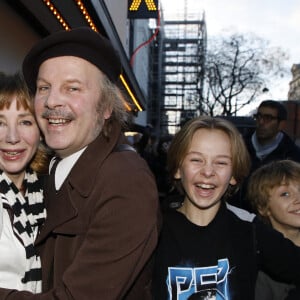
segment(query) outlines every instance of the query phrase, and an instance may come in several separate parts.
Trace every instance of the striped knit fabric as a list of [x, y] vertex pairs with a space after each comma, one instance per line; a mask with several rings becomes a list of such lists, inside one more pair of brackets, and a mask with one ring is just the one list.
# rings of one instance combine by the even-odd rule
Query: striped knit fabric
[[25, 249], [26, 257], [26, 271], [22, 279], [22, 283], [26, 289], [37, 293], [41, 291], [41, 281], [42, 277], [40, 257], [36, 253], [34, 246], [34, 243], [39, 227], [44, 221], [46, 217], [46, 211], [43, 202], [43, 191], [42, 183], [39, 181], [35, 172], [28, 170], [25, 175], [24, 182], [24, 186], [26, 191], [25, 198], [22, 194], [4, 172], [0, 171], [0, 194], [3, 207], [8, 207], [11, 209], [13, 216], [12, 224], [14, 233], [23, 245]]

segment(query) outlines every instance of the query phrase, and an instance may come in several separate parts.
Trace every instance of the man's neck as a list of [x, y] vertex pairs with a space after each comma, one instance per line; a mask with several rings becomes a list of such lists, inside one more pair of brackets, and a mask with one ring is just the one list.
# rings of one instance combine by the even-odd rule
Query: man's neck
[[270, 139], [262, 139], [257, 137], [257, 139], [258, 143], [262, 146], [265, 146], [273, 143], [276, 139], [276, 135]]

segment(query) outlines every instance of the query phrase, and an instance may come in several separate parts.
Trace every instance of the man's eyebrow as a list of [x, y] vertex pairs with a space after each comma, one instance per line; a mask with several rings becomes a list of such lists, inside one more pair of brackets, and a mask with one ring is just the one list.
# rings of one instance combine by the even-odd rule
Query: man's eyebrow
[[[74, 78], [69, 78], [71, 79], [66, 79], [61, 82], [66, 83], [81, 83], [83, 82], [78, 79]], [[47, 82], [49, 81], [41, 77], [37, 77], [37, 81], [40, 81]]]
[[74, 78], [75, 79], [68, 79], [63, 82], [70, 83], [81, 83], [83, 82], [79, 80]]

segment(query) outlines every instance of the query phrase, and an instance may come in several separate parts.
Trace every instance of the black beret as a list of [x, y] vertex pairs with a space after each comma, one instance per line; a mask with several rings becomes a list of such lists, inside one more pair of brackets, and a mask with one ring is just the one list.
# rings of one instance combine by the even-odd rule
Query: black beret
[[36, 81], [40, 65], [47, 59], [62, 56], [74, 56], [82, 58], [97, 66], [112, 82], [116, 82], [121, 72], [121, 63], [118, 54], [108, 39], [88, 27], [80, 27], [67, 31], [64, 30], [53, 33], [41, 40], [35, 45], [31, 49], [24, 59], [22, 69], [25, 80], [29, 88], [34, 92], [36, 88]]

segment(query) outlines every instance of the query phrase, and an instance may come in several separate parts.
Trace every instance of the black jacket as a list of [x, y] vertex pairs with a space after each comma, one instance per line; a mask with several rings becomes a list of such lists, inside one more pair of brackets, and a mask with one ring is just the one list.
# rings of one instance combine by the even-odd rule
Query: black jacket
[[256, 155], [256, 153], [251, 140], [251, 137], [245, 141], [248, 150], [251, 157], [252, 166], [251, 167], [251, 171], [255, 170], [261, 166], [270, 162], [277, 160], [289, 159], [295, 161], [300, 162], [300, 149], [292, 140], [286, 133], [282, 132], [284, 136], [282, 140], [276, 149], [265, 157], [262, 161]]

